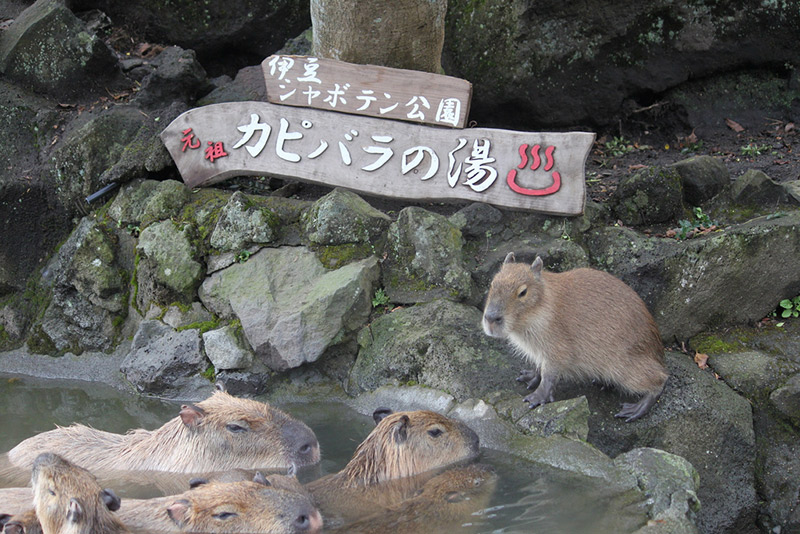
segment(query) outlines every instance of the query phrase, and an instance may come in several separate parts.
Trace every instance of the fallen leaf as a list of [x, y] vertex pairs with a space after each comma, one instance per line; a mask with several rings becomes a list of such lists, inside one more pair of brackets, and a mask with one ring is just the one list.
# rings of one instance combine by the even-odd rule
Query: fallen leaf
[[788, 133], [795, 130], [795, 124], [792, 122], [785, 124], [784, 130], [787, 134]]
[[629, 168], [630, 171], [639, 170], [643, 169], [648, 168], [648, 166], [643, 164], [636, 164], [634, 165], [630, 165]]
[[708, 355], [703, 353], [696, 353], [694, 357], [694, 360], [698, 367], [703, 370], [708, 368], [707, 362], [708, 358]]
[[745, 128], [743, 127], [738, 123], [730, 119], [725, 118], [725, 121], [726, 125], [733, 130], [738, 133], [744, 132]]

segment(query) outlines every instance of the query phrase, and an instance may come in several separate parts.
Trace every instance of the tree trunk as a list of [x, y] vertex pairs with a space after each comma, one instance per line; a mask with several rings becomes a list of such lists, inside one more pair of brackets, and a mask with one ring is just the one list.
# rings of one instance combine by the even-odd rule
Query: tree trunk
[[313, 49], [316, 56], [360, 64], [371, 64], [437, 73], [441, 73], [441, 56], [444, 39], [444, 24], [447, 0], [326, 0], [311, 0], [311, 14], [313, 29]]

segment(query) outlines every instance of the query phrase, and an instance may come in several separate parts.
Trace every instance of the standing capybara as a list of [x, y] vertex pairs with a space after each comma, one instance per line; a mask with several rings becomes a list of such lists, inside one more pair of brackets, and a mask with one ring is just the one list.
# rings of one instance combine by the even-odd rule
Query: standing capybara
[[120, 507], [120, 499], [109, 490], [100, 487], [95, 477], [88, 471], [53, 453], [41, 453], [33, 463], [31, 480], [33, 491], [33, 503], [43, 534], [114, 534], [128, 532], [127, 528], [112, 512]]
[[435, 474], [436, 469], [476, 457], [479, 452], [479, 440], [477, 434], [464, 424], [432, 411], [414, 411], [393, 413], [386, 409], [378, 409], [373, 415], [378, 424], [359, 446], [346, 466], [337, 473], [325, 476], [306, 485], [325, 518], [326, 525], [338, 526], [375, 511], [377, 507], [389, 507], [413, 494], [427, 478], [426, 473]]
[[637, 403], [624, 403], [620, 412], [615, 415], [630, 422], [646, 414], [660, 397], [668, 377], [664, 361], [664, 349], [657, 325], [641, 299], [632, 288], [610, 274], [593, 269], [582, 268], [554, 274], [544, 270], [541, 258], [537, 257], [531, 266], [516, 262], [513, 253], [508, 253], [500, 270], [492, 280], [483, 316], [483, 329], [487, 335], [507, 339], [535, 368], [524, 371], [519, 379], [535, 391], [523, 399], [531, 408], [554, 400], [554, 388], [560, 379], [596, 380], [617, 386], [628, 393], [642, 396]]
[[96, 472], [127, 470], [141, 470], [201, 473], [238, 468], [287, 468], [292, 465], [301, 466], [317, 463], [320, 459], [318, 442], [312, 430], [303, 423], [267, 404], [253, 400], [236, 398], [219, 389], [209, 398], [195, 405], [183, 405], [178, 416], [155, 430], [135, 429], [123, 435], [98, 430], [81, 425], [62, 427], [36, 435], [23, 441], [8, 453], [9, 463], [22, 468], [29, 468], [36, 456], [43, 452], [55, 452], [80, 465], [89, 465]]
[[389, 532], [396, 534], [415, 534], [423, 532], [427, 534], [447, 534], [453, 532], [469, 532], [462, 526], [466, 523], [475, 523], [475, 514], [489, 507], [491, 499], [496, 488], [498, 477], [492, 469], [482, 463], [448, 468], [427, 481], [414, 495], [391, 507], [349, 524], [342, 531], [354, 534], [381, 534]]

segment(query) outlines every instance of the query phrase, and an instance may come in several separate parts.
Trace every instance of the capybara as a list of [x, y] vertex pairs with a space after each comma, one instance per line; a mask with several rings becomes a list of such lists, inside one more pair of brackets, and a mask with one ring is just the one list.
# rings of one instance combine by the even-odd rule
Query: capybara
[[222, 482], [212, 481], [205, 483], [195, 482], [195, 487], [181, 494], [142, 500], [124, 500], [118, 516], [134, 531], [155, 532], [182, 532], [225, 533], [316, 534], [322, 531], [322, 517], [312, 501], [311, 497], [293, 477], [273, 475], [268, 477], [257, 474], [253, 481]]
[[100, 487], [95, 477], [88, 471], [53, 453], [42, 453], [33, 462], [31, 481], [33, 490], [33, 503], [43, 534], [115, 534], [129, 531], [112, 512], [120, 507], [120, 499], [111, 491]]
[[381, 508], [389, 507], [414, 494], [419, 488], [438, 468], [474, 458], [479, 454], [479, 440], [477, 434], [464, 424], [432, 411], [411, 411], [394, 413], [381, 407], [373, 415], [379, 423], [357, 448], [352, 458], [342, 470], [306, 484], [325, 519], [327, 526], [338, 526]]
[[292, 465], [301, 466], [317, 463], [319, 459], [319, 446], [313, 431], [303, 423], [267, 404], [253, 400], [237, 398], [219, 389], [212, 396], [196, 405], [184, 405], [178, 416], [155, 430], [136, 429], [122, 435], [98, 430], [82, 425], [62, 427], [36, 435], [23, 441], [8, 453], [8, 460], [17, 467], [28, 468], [40, 452], [55, 452], [79, 465], [89, 465], [97, 474], [122, 470], [140, 470], [202, 473], [239, 468], [286, 468]]
[[356, 534], [381, 534], [390, 532], [394, 534], [415, 534], [423, 532], [427, 534], [448, 534], [452, 532], [467, 532], [463, 525], [475, 522], [474, 514], [488, 508], [496, 487], [498, 478], [495, 472], [486, 465], [478, 464], [467, 465], [447, 468], [423, 484], [418, 492], [398, 504], [347, 525], [341, 531]]
[[[33, 508], [33, 494], [31, 488], [27, 487], [13, 488], [0, 488], [0, 517], [5, 516], [14, 516], [20, 514]], [[30, 479], [30, 473], [28, 478]]]
[[18, 514], [10, 515], [0, 514], [0, 530], [4, 534], [43, 534], [42, 529], [35, 512], [35, 509], [30, 508], [26, 511]]
[[626, 284], [608, 273], [588, 268], [580, 268], [561, 273], [552, 273], [544, 270], [541, 258], [537, 257], [531, 266], [516, 262], [513, 253], [508, 253], [500, 270], [492, 280], [483, 316], [483, 330], [490, 336], [507, 339], [535, 368], [523, 371], [518, 380], [526, 382], [529, 389], [536, 389], [523, 399], [531, 408], [554, 400], [554, 388], [560, 379], [595, 380], [617, 386], [626, 393], [643, 396], [637, 403], [624, 403], [616, 416], [630, 422], [645, 415], [660, 397], [668, 377], [664, 361], [664, 349], [657, 325], [641, 298]]

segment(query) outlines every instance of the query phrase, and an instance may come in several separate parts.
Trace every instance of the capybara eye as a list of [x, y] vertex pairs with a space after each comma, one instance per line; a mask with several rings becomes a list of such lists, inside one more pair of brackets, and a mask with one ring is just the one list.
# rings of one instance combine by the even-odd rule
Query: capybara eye
[[55, 496], [56, 494], [54, 489], [50, 488], [48, 488], [48, 490], [49, 494]]
[[300, 453], [302, 454], [306, 454], [310, 452], [312, 448], [311, 444], [304, 444], [300, 449]]
[[231, 432], [234, 433], [241, 433], [246, 432], [249, 430], [245, 427], [234, 423], [230, 423], [226, 425], [226, 429]]
[[238, 516], [236, 515], [239, 515], [233, 512], [221, 512], [213, 515], [214, 518], [220, 520], [227, 520]]
[[444, 431], [440, 430], [442, 429], [436, 428], [428, 431], [428, 433], [431, 437], [435, 438], [439, 437], [442, 433]]
[[527, 286], [523, 286], [519, 289], [518, 294], [518, 298], [522, 298], [526, 296], [527, 292]]

